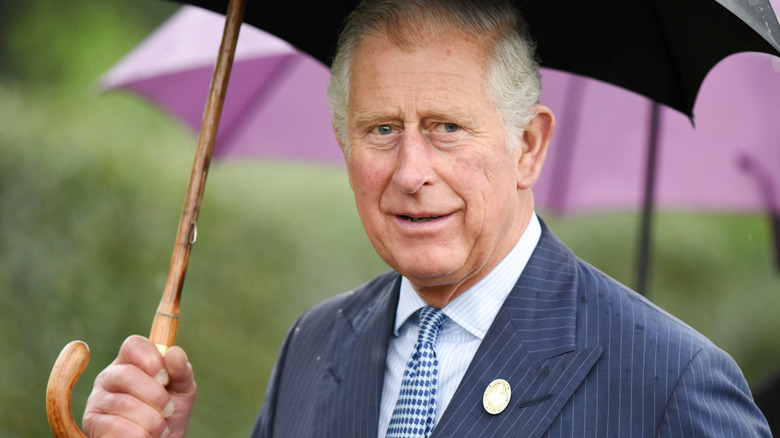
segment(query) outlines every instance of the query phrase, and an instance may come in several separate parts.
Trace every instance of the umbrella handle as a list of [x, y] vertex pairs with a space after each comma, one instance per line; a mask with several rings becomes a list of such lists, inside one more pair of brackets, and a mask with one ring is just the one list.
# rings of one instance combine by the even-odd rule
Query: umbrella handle
[[[212, 79], [204, 113], [191, 175], [177, 234], [165, 289], [153, 321], [149, 338], [163, 355], [175, 343], [178, 326], [180, 297], [192, 245], [195, 241], [197, 230], [196, 224], [205, 187], [206, 179], [215, 143], [223, 105], [245, 6], [245, 0], [230, 0], [222, 41]], [[47, 388], [47, 414], [51, 430], [56, 438], [87, 438], [74, 421], [71, 409], [71, 398], [73, 386], [86, 368], [89, 358], [89, 349], [83, 341], [73, 341], [62, 350], [52, 370]]]
[[71, 395], [73, 387], [87, 366], [89, 359], [89, 350], [86, 343], [79, 341], [71, 341], [62, 351], [56, 361], [51, 373], [47, 388], [46, 399], [46, 409], [50, 428], [55, 437], [78, 438], [87, 438], [81, 431], [73, 418], [71, 408]]

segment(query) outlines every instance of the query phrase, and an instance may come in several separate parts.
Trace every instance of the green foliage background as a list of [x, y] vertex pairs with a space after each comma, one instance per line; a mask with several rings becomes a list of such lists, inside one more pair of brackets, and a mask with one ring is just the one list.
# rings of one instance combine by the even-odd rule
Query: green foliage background
[[[0, 352], [0, 437], [49, 437], [44, 400], [47, 376], [62, 346], [76, 338], [90, 343], [92, 362], [74, 390], [73, 407], [79, 419], [95, 375], [112, 360], [125, 336], [147, 333], [163, 287], [194, 150], [194, 135], [136, 97], [119, 93], [99, 94], [94, 85], [100, 76], [177, 8], [177, 4], [160, 0], [36, 0], [0, 2]], [[200, 392], [189, 436], [247, 436], [262, 398], [267, 377], [286, 329], [303, 309], [328, 296], [346, 290], [385, 270], [362, 231], [342, 168], [257, 161], [214, 163], [199, 223], [200, 237], [192, 255], [184, 292], [179, 340], [195, 367]], [[769, 228], [763, 217], [669, 213], [657, 215], [651, 298], [714, 340], [736, 358], [754, 387], [780, 366], [780, 317], [780, 277], [772, 265]], [[637, 217], [629, 213], [560, 218], [541, 212], [556, 233], [584, 258], [626, 284], [633, 281]]]

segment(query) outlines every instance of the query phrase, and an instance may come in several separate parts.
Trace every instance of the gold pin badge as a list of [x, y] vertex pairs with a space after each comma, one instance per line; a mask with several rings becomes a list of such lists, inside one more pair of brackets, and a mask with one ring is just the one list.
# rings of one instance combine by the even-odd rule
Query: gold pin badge
[[483, 395], [483, 406], [488, 413], [495, 415], [501, 413], [509, 404], [511, 397], [511, 388], [508, 382], [502, 379], [496, 379], [489, 384]]

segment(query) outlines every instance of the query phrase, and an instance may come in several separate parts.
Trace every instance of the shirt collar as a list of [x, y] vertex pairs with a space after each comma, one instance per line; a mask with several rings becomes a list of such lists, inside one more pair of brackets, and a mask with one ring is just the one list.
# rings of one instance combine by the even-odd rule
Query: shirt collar
[[[541, 235], [541, 227], [538, 219], [534, 212], [527, 228], [518, 242], [510, 252], [490, 273], [473, 286], [456, 298], [442, 309], [448, 318], [479, 339], [483, 339], [498, 312], [520, 276], [538, 242]], [[398, 337], [400, 328], [414, 312], [427, 305], [424, 301], [416, 292], [407, 278], [403, 276], [400, 291], [400, 295], [396, 313], [394, 335]]]

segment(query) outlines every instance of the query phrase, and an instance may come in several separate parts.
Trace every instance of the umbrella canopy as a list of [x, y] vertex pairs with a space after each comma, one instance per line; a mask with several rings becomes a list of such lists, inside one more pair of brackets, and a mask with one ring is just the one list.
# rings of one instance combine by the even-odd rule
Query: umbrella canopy
[[550, 146], [544, 170], [534, 188], [535, 198], [540, 205], [554, 213], [584, 213], [602, 210], [635, 210], [641, 207], [646, 183], [648, 142], [655, 134], [658, 158], [654, 201], [666, 209], [748, 212], [767, 211], [780, 214], [780, 125], [777, 118], [780, 111], [780, 58], [760, 53], [745, 53], [729, 57], [716, 66], [704, 81], [695, 108], [695, 127], [683, 114], [661, 107], [656, 127], [651, 125], [653, 101], [606, 83], [551, 70], [543, 71], [542, 103], [552, 107], [558, 121], [557, 130]]
[[[262, 157], [336, 163], [343, 163], [343, 157], [333, 135], [326, 92], [330, 77], [329, 69], [325, 65], [274, 36], [245, 24], [240, 32], [230, 80], [214, 150], [214, 158], [232, 158]], [[197, 133], [200, 128], [214, 65], [214, 55], [218, 50], [225, 19], [223, 15], [190, 6], [184, 6], [100, 79], [100, 87], [104, 90], [121, 89], [139, 94], [175, 116]]]
[[642, 210], [641, 216], [635, 290], [646, 294], [652, 241], [652, 218], [655, 208], [748, 213], [767, 212], [774, 234], [775, 263], [780, 269], [780, 125], [776, 120], [780, 105], [780, 58], [760, 53], [744, 53], [731, 56], [716, 66], [705, 80], [695, 107], [696, 127], [683, 115], [640, 96], [609, 84], [556, 71], [544, 71], [542, 101], [555, 111], [558, 119], [558, 130], [550, 146], [545, 168], [534, 188], [535, 199], [540, 207], [559, 214], [584, 213], [602, 210]]
[[[694, 102], [701, 82], [711, 67], [729, 54], [745, 51], [756, 51], [780, 54], [780, 26], [767, 0], [597, 0], [586, 2], [554, 0], [513, 0], [525, 17], [532, 33], [538, 41], [538, 52], [543, 66], [575, 73], [609, 82], [636, 92], [691, 116]], [[290, 0], [283, 2], [248, 1], [244, 21], [278, 36], [327, 64], [332, 56], [339, 31], [346, 16], [357, 4], [358, 0], [335, 0], [324, 2], [303, 2]], [[221, 13], [226, 9], [227, 0], [187, 0], [192, 3]]]
[[[644, 203], [636, 289], [644, 293], [649, 257], [651, 214], [657, 200], [662, 207], [717, 208], [722, 210], [777, 211], [779, 203], [773, 171], [761, 171], [761, 163], [771, 162], [770, 138], [777, 129], [771, 120], [777, 96], [756, 90], [775, 81], [770, 57], [733, 66], [729, 60], [708, 80], [710, 92], [694, 110], [705, 112], [695, 131], [687, 117], [667, 108], [654, 120], [652, 115], [660, 110], [655, 102], [606, 83], [544, 67], [542, 100], [557, 112], [559, 131], [553, 139], [548, 165], [534, 191], [541, 206], [558, 213], [608, 208], [636, 208]], [[537, 3], [518, 2], [539, 38], [540, 49], [544, 62], [592, 76], [605, 76], [624, 87], [631, 88], [621, 77], [652, 84], [673, 83], [666, 79], [707, 66], [735, 50], [774, 50], [771, 29], [779, 23], [764, 20], [766, 9], [754, 2], [728, 2], [729, 10], [716, 1], [701, 2], [699, 16], [704, 27], [731, 26], [728, 32], [700, 32], [701, 25], [673, 27], [679, 13], [668, 14], [670, 6], [657, 6], [667, 19], [658, 21], [658, 13], [644, 10], [650, 17], [630, 31], [618, 16], [629, 13], [626, 3], [611, 9], [612, 24], [600, 27], [585, 19], [591, 28], [579, 28], [584, 36], [592, 35], [599, 48], [594, 59], [579, 55], [593, 50], [580, 37], [557, 48], [544, 42], [558, 41], [569, 28], [553, 24]], [[341, 155], [331, 133], [325, 90], [328, 79], [327, 69], [285, 42], [246, 24], [240, 37], [232, 81], [215, 152], [215, 156], [252, 156], [341, 161]], [[104, 88], [122, 88], [142, 94], [197, 129], [212, 64], [203, 48], [216, 44], [222, 23], [221, 15], [186, 6], [102, 78]], [[314, 38], [310, 32], [291, 32], [282, 25], [286, 15], [268, 24], [250, 2], [247, 21], [265, 23], [324, 60], [331, 52], [319, 44], [336, 38]], [[351, 2], [337, 2], [316, 27], [320, 31], [338, 20], [336, 12], [352, 7]], [[673, 154], [664, 154], [657, 188], [654, 157], [661, 141], [664, 150], [681, 148]], [[698, 45], [697, 56], [685, 56], [686, 64], [666, 57]], [[739, 102], [746, 110], [713, 116], [733, 107], [721, 102]], [[766, 39], [749, 26], [763, 20]], [[295, 126], [306, 111], [307, 130]], [[704, 36], [729, 34], [728, 43]], [[285, 13], [276, 5], [268, 5], [268, 14]], [[196, 2], [218, 10], [222, 2]], [[712, 155], [713, 149], [722, 152], [700, 165], [701, 157]], [[685, 97], [684, 88], [673, 88], [675, 97]], [[762, 94], [758, 107], [750, 100], [755, 93]], [[671, 45], [665, 38], [673, 36], [680, 40]], [[741, 122], [723, 123], [724, 116]], [[568, 51], [570, 47], [577, 48], [578, 57]], [[303, 13], [302, 23], [308, 23], [308, 13]], [[653, 90], [645, 89], [644, 96], [652, 96]], [[310, 4], [303, 11], [319, 8]]]

